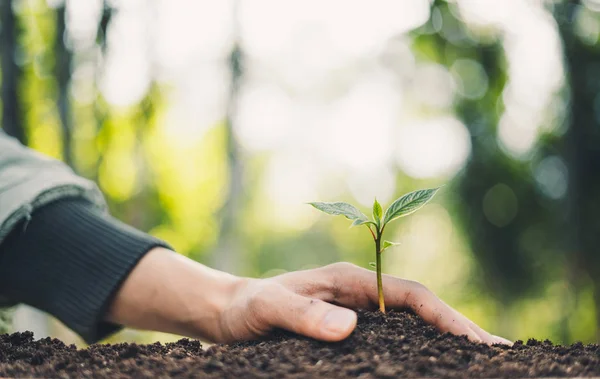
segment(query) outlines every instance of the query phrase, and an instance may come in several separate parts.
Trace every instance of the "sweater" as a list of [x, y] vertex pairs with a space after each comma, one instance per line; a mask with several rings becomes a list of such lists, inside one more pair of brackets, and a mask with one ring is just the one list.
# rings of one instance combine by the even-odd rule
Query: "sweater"
[[165, 242], [141, 232], [108, 215], [102, 195], [95, 184], [74, 174], [67, 166], [23, 146], [0, 131], [0, 305], [4, 306], [23, 303], [33, 306], [55, 316], [89, 343], [98, 342], [123, 327], [106, 322], [104, 318], [115, 294], [142, 257], [154, 247], [170, 247]]

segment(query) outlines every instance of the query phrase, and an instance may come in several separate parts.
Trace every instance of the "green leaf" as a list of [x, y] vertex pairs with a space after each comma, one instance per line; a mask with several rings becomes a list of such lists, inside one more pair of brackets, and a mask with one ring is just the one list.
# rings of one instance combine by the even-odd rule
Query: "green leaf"
[[319, 210], [325, 213], [332, 215], [342, 215], [351, 220], [363, 220], [368, 221], [367, 215], [365, 215], [352, 205], [344, 202], [311, 202], [310, 205]]
[[378, 226], [380, 225], [382, 214], [383, 213], [382, 208], [379, 202], [378, 202], [376, 198], [373, 205], [373, 218]]
[[386, 224], [395, 219], [401, 217], [406, 216], [415, 212], [425, 205], [428, 202], [432, 199], [439, 189], [439, 188], [419, 190], [407, 194], [394, 201], [385, 212], [384, 217], [384, 223]]
[[353, 227], [365, 224], [371, 224], [375, 225], [376, 224], [367, 219], [355, 219], [353, 223], [352, 222], [351, 227]]
[[374, 262], [369, 262], [369, 266], [375, 269], [376, 269], [376, 263]]
[[398, 245], [400, 245], [400, 243], [391, 242], [384, 239], [383, 244], [381, 251], [383, 251], [390, 247]]

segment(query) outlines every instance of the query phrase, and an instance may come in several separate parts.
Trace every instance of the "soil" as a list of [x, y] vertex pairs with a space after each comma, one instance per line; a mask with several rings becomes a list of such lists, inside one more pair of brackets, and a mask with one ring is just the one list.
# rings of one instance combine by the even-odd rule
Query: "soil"
[[338, 343], [323, 343], [280, 331], [274, 333], [266, 340], [214, 346], [204, 350], [198, 341], [183, 339], [175, 343], [143, 345], [131, 344], [99, 344], [78, 350], [74, 345], [68, 346], [56, 339], [47, 338], [35, 341], [31, 332], [0, 335], [0, 377], [24, 377], [65, 378], [69, 377], [120, 378], [319, 378], [357, 377], [364, 378], [431, 377], [448, 377], [508, 378], [600, 376], [600, 346], [577, 343], [570, 346], [555, 345], [548, 341], [529, 340], [525, 343], [518, 341], [511, 347], [501, 345], [489, 346], [471, 343], [464, 337], [442, 334], [410, 312], [390, 312], [385, 316], [379, 313], [360, 312], [357, 330], [347, 339]]

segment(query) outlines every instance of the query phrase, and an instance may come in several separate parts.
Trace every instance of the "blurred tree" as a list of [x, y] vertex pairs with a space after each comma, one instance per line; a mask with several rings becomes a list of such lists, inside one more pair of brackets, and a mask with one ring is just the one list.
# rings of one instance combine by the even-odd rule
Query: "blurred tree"
[[587, 280], [591, 280], [595, 302], [596, 327], [597, 339], [600, 340], [600, 257], [597, 234], [600, 229], [600, 150], [600, 72], [598, 64], [600, 60], [600, 50], [597, 43], [586, 43], [576, 33], [578, 12], [586, 10], [578, 1], [566, 1], [556, 5], [554, 11], [562, 39], [568, 75], [568, 96], [569, 116], [564, 141], [561, 145], [562, 154], [567, 163], [569, 180], [566, 226], [570, 267], [569, 280], [578, 293], [588, 284]]
[[66, 4], [64, 3], [56, 9], [56, 19], [54, 48], [55, 62], [55, 67], [54, 72], [58, 88], [58, 95], [56, 100], [61, 124], [63, 150], [62, 155], [64, 161], [71, 166], [73, 166], [72, 152], [73, 128], [71, 114], [70, 93], [69, 88], [71, 76], [72, 58], [72, 53], [67, 44], [68, 37], [66, 27]]
[[19, 87], [22, 74], [22, 70], [18, 63], [19, 51], [19, 22], [13, 11], [14, 0], [2, 0], [0, 4], [0, 54], [2, 74], [2, 127], [8, 134], [13, 136], [23, 143], [27, 143], [27, 134], [24, 126]]
[[241, 236], [239, 226], [237, 221], [241, 212], [243, 199], [243, 166], [240, 154], [240, 150], [235, 131], [235, 114], [238, 104], [239, 92], [243, 74], [243, 54], [239, 37], [238, 2], [235, 1], [233, 11], [233, 28], [234, 42], [229, 58], [230, 84], [229, 96], [227, 104], [225, 125], [226, 133], [226, 156], [228, 171], [228, 193], [221, 209], [218, 213], [220, 220], [219, 236], [216, 248], [213, 254], [213, 261], [216, 268], [229, 272], [239, 274], [244, 265], [241, 261], [243, 256], [239, 246]]
[[[425, 59], [432, 59], [450, 68], [458, 60], [468, 60], [478, 63], [486, 74], [488, 83], [486, 92], [480, 97], [471, 98], [458, 93], [455, 103], [455, 112], [468, 128], [471, 136], [471, 157], [463, 171], [456, 177], [455, 186], [459, 198], [454, 212], [463, 225], [478, 266], [474, 279], [480, 282], [499, 303], [496, 319], [498, 333], [508, 333], [512, 321], [507, 311], [515, 301], [543, 289], [550, 272], [556, 267], [557, 260], [548, 259], [555, 233], [552, 210], [544, 207], [531, 173], [530, 162], [517, 160], [507, 155], [500, 147], [497, 137], [497, 126], [503, 111], [502, 94], [507, 80], [506, 65], [502, 42], [498, 39], [487, 42], [476, 39], [457, 16], [458, 10], [451, 8], [456, 6], [445, 1], [435, 1], [432, 6], [432, 14], [438, 14], [441, 24], [435, 25], [433, 16], [415, 37], [415, 49]], [[533, 246], [528, 241], [528, 234], [538, 229], [543, 232], [535, 237], [543, 241]]]
[[107, 0], [103, 0], [102, 8], [102, 12], [98, 26], [96, 34], [96, 43], [100, 46], [102, 50], [106, 50], [107, 33], [108, 27], [112, 18], [113, 11], [112, 7], [108, 4]]
[[[564, 48], [568, 90], [561, 100], [566, 102], [570, 117], [566, 120], [565, 135], [542, 134], [532, 155], [520, 161], [507, 155], [497, 141], [497, 126], [503, 110], [502, 95], [507, 79], [502, 41], [483, 42], [468, 32], [453, 4], [443, 1], [434, 1], [431, 14], [438, 14], [439, 25], [434, 25], [435, 16], [417, 33], [414, 42], [415, 51], [424, 59], [434, 60], [450, 68], [457, 59], [470, 59], [481, 65], [488, 79], [488, 89], [481, 98], [472, 99], [458, 95], [455, 105], [456, 113], [470, 130], [472, 153], [469, 162], [456, 180], [458, 202], [455, 211], [464, 226], [480, 271], [479, 279], [499, 303], [497, 319], [499, 332], [503, 333], [510, 328], [507, 311], [516, 300], [540, 293], [550, 281], [565, 280], [569, 285], [561, 300], [559, 334], [564, 343], [572, 340], [569, 322], [580, 295], [592, 283], [595, 301], [596, 329], [600, 340], [600, 255], [596, 251], [595, 235], [600, 226], [596, 215], [600, 212], [600, 202], [596, 200], [600, 191], [600, 96], [600, 83], [597, 64], [600, 54], [596, 44], [582, 41], [577, 32], [577, 15], [584, 5], [567, 1], [555, 4], [554, 13]], [[535, 168], [550, 156], [563, 159], [568, 169], [568, 193], [563, 199], [550, 199], [540, 191], [534, 177]]]
[[[102, 57], [105, 55], [107, 46], [107, 33], [113, 14], [113, 8], [109, 5], [107, 0], [103, 0], [102, 12], [96, 32], [96, 43], [100, 48], [100, 53]], [[96, 123], [96, 134], [100, 133], [106, 123], [108, 116], [108, 107], [101, 95], [98, 93], [93, 104], [93, 112]], [[97, 181], [99, 169], [102, 162], [102, 156], [100, 156], [97, 161], [95, 170], [94, 171], [93, 179]], [[102, 59], [98, 59], [95, 63], [95, 68], [97, 73], [101, 71]], [[96, 83], [93, 84], [97, 87]]]

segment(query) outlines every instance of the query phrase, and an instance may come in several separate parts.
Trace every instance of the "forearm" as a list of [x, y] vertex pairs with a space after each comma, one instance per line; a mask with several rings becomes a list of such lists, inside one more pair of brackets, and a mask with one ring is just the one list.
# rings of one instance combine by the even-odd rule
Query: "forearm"
[[106, 321], [140, 329], [161, 331], [200, 338], [213, 341], [220, 339], [221, 321], [221, 313], [228, 305], [238, 286], [243, 285], [244, 280], [229, 274], [209, 268], [185, 257], [163, 248], [155, 248], [143, 257], [130, 274], [117, 292], [106, 314]]
[[73, 199], [54, 202], [34, 211], [30, 221], [17, 226], [11, 234], [0, 246], [0, 295], [15, 303], [25, 303], [43, 310], [55, 316], [90, 343], [96, 342], [119, 330], [119, 325], [106, 322], [103, 319], [112, 300], [120, 287], [137, 264], [149, 251], [158, 246], [168, 247], [165, 243], [120, 222], [98, 210], [86, 201]]

